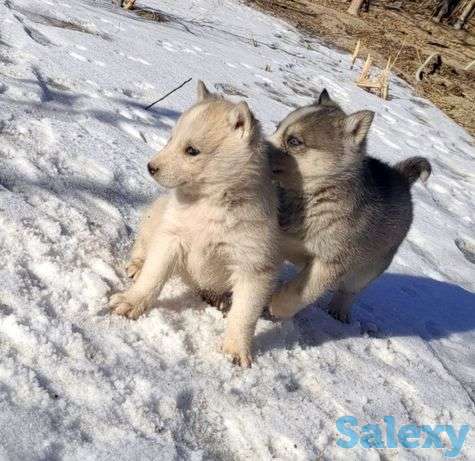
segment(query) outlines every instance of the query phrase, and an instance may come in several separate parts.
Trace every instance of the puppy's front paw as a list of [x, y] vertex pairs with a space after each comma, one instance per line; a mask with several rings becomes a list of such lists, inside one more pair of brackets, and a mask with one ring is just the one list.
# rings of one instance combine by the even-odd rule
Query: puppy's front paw
[[109, 306], [112, 310], [114, 314], [124, 316], [130, 319], [136, 320], [139, 317], [146, 311], [148, 307], [146, 301], [140, 301], [132, 300], [127, 291], [122, 293], [117, 293], [111, 296], [109, 303]]
[[141, 270], [144, 263], [144, 260], [140, 258], [135, 258], [128, 262], [126, 266], [126, 273], [129, 278], [136, 279], [139, 275]]
[[231, 337], [227, 335], [224, 339], [222, 347], [222, 352], [227, 356], [228, 356], [232, 363], [240, 366], [244, 368], [250, 368], [252, 364], [252, 357], [250, 347], [242, 344], [238, 341]]

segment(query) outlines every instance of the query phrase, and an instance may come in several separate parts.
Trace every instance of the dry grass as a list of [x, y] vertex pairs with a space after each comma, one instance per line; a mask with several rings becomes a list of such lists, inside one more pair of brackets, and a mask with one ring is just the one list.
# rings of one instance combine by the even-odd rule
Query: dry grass
[[[393, 71], [415, 88], [418, 94], [429, 99], [449, 116], [475, 135], [475, 69], [466, 72], [463, 68], [474, 59], [475, 49], [474, 18], [468, 26], [468, 30], [457, 31], [447, 25], [435, 23], [430, 19], [436, 0], [407, 0], [402, 11], [391, 10], [384, 8], [384, 0], [374, 1], [369, 13], [361, 13], [359, 18], [345, 13], [349, 4], [341, 0], [251, 0], [246, 0], [249, 4], [288, 20], [304, 30], [324, 40], [330, 45], [352, 52], [358, 39], [362, 41], [361, 56], [370, 52], [379, 67], [384, 68], [387, 58], [400, 52]], [[426, 58], [434, 52], [439, 52], [444, 60], [439, 72], [421, 83], [416, 82], [414, 76], [417, 69]]]

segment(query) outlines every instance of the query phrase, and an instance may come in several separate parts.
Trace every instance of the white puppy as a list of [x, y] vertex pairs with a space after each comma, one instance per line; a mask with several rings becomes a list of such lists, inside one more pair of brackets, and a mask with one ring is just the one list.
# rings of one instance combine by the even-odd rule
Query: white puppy
[[129, 290], [112, 296], [110, 303], [115, 313], [135, 319], [147, 310], [172, 274], [178, 274], [192, 289], [222, 293], [232, 291], [233, 299], [222, 351], [232, 356], [234, 362], [247, 367], [251, 365], [251, 348], [255, 327], [263, 308], [269, 301], [279, 264], [277, 209], [277, 201], [267, 157], [262, 145], [262, 137], [259, 124], [245, 102], [235, 104], [210, 94], [204, 84], [198, 83], [198, 102], [180, 117], [166, 146], [148, 164], [149, 172], [160, 185], [171, 189], [171, 194], [159, 198], [145, 214], [127, 271], [136, 280]]

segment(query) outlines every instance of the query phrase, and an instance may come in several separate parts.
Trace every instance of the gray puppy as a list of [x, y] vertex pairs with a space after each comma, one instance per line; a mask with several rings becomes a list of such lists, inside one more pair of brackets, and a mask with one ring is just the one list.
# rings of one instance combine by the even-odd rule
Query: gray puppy
[[280, 187], [280, 225], [282, 233], [280, 247], [283, 258], [303, 267], [297, 277], [284, 285], [272, 298], [270, 310], [275, 317], [289, 318], [329, 290], [335, 291], [329, 306], [330, 314], [342, 321], [348, 321], [352, 302], [357, 294], [388, 267], [410, 227], [413, 217], [413, 208], [411, 200], [411, 187], [419, 178], [425, 182], [431, 173], [431, 164], [424, 157], [413, 157], [391, 166], [366, 155], [366, 140], [374, 115], [372, 111], [361, 111], [347, 116], [324, 90], [315, 104], [295, 110], [286, 117], [269, 140], [273, 170]]

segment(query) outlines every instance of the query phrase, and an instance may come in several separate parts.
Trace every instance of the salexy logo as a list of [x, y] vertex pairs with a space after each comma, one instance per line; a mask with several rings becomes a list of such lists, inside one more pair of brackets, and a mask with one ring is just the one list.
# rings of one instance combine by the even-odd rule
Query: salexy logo
[[[410, 449], [429, 448], [444, 449], [443, 455], [448, 458], [457, 457], [460, 453], [470, 429], [469, 425], [465, 424], [458, 429], [451, 425], [445, 425], [439, 424], [434, 426], [428, 425], [405, 424], [397, 428], [395, 419], [392, 415], [383, 417], [384, 424], [365, 424], [360, 427], [357, 418], [353, 416], [341, 416], [336, 422], [336, 427], [341, 436], [336, 442], [339, 447], [348, 449], [356, 447], [359, 443], [362, 448], [396, 448], [400, 446]], [[448, 438], [449, 444], [444, 447], [441, 437]]]

